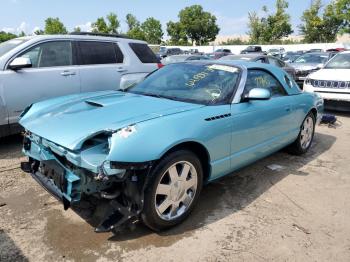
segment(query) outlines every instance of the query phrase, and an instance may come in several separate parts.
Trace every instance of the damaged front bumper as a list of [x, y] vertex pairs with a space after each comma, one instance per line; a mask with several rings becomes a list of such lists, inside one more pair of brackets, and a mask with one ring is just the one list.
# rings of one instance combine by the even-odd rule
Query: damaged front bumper
[[104, 232], [115, 230], [128, 223], [132, 223], [138, 220], [143, 207], [143, 194], [152, 162], [142, 163], [129, 163], [109, 162], [105, 160], [108, 153], [105, 149], [107, 145], [103, 143], [94, 143], [80, 152], [71, 152], [53, 143], [28, 132], [25, 135], [23, 145], [23, 151], [28, 157], [28, 162], [22, 162], [21, 167], [23, 171], [30, 173], [33, 178], [52, 195], [63, 203], [65, 210], [72, 206], [72, 210], [83, 209], [89, 214], [85, 219], [96, 227], [94, 232]]

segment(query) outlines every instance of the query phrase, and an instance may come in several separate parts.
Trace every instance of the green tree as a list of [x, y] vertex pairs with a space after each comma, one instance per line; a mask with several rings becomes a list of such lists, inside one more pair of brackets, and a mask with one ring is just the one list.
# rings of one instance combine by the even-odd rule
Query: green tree
[[199, 5], [193, 5], [182, 9], [179, 13], [179, 22], [175, 23], [170, 21], [167, 25], [167, 31], [171, 38], [171, 41], [179, 41], [190, 40], [192, 44], [195, 43], [198, 45], [202, 45], [215, 40], [218, 33], [220, 29], [216, 23], [216, 17], [210, 13], [203, 10], [203, 7]]
[[106, 22], [104, 18], [102, 17], [98, 18], [92, 25], [92, 32], [97, 33], [103, 33], [108, 34], [109, 32], [109, 30]]
[[162, 41], [163, 34], [162, 27], [160, 21], [152, 17], [149, 17], [142, 23], [141, 28], [144, 34], [146, 41], [151, 44], [160, 44]]
[[81, 32], [81, 28], [78, 26], [77, 25], [74, 29], [74, 32], [78, 33]]
[[167, 24], [167, 32], [170, 37], [169, 41], [168, 39], [168, 44], [171, 45], [189, 45], [188, 38], [182, 24], [179, 22], [175, 22], [169, 21]]
[[284, 0], [277, 0], [275, 5], [276, 9], [275, 13], [270, 13], [265, 5], [262, 10], [266, 14], [260, 18], [256, 12], [248, 13], [249, 21], [248, 23], [250, 40], [251, 42], [263, 44], [268, 43], [276, 43], [280, 42], [282, 38], [289, 36], [293, 31], [290, 22], [290, 16], [285, 12], [288, 7], [288, 2]]
[[299, 27], [300, 31], [304, 36], [304, 42], [310, 43], [319, 42], [335, 42], [338, 33], [343, 33], [350, 32], [350, 0], [337, 0], [332, 2], [326, 6], [324, 8], [323, 14], [321, 14], [322, 7], [321, 0], [313, 0], [309, 9], [305, 10], [301, 18], [302, 23]]
[[324, 40], [323, 33], [323, 20], [321, 16], [320, 18], [320, 11], [322, 7], [321, 2], [321, 0], [313, 0], [311, 4], [310, 8], [305, 10], [301, 18], [302, 24], [298, 26], [301, 32], [304, 36], [304, 41], [308, 43], [321, 42], [325, 41]]
[[126, 15], [126, 22], [128, 26], [128, 31], [130, 31], [137, 27], [140, 27], [140, 23], [135, 16], [129, 13], [129, 14]]
[[18, 37], [22, 37], [26, 36], [25, 32], [24, 31], [20, 31], [22, 32], [18, 35]]
[[17, 37], [15, 34], [2, 31], [0, 31], [0, 43], [3, 42], [10, 40]]
[[136, 26], [138, 27], [135, 27], [127, 32], [127, 36], [134, 39], [142, 40], [146, 41], [146, 37], [143, 31], [140, 26]]
[[109, 33], [113, 34], [117, 34], [118, 32], [118, 28], [120, 27], [120, 23], [116, 14], [115, 13], [111, 13], [107, 15], [108, 25], [108, 29]]
[[42, 30], [40, 29], [39, 29], [37, 30], [35, 30], [34, 33], [36, 35], [42, 35], [46, 33]]
[[99, 17], [92, 25], [92, 32], [96, 33], [113, 34], [117, 34], [118, 32], [118, 28], [120, 27], [120, 23], [115, 13], [111, 13], [107, 15], [107, 23], [106, 21], [103, 17]]
[[47, 34], [67, 34], [67, 30], [63, 23], [58, 19], [60, 18], [52, 18], [50, 17], [45, 20], [45, 26], [44, 33]]
[[350, 0], [338, 0], [335, 2], [335, 6], [336, 14], [342, 21], [340, 26], [341, 32], [342, 33], [350, 33]]

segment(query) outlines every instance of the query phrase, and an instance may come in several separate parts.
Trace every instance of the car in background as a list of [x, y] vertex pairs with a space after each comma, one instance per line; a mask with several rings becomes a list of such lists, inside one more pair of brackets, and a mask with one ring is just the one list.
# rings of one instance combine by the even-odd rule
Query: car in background
[[275, 56], [279, 58], [282, 58], [286, 51], [284, 51], [286, 50], [282, 47], [278, 48], [274, 48], [270, 49], [267, 51], [267, 55]]
[[202, 186], [282, 149], [288, 147], [289, 152], [298, 155], [306, 153], [312, 144], [316, 121], [322, 116], [323, 100], [316, 94], [302, 92], [286, 72], [274, 66], [260, 63], [212, 60], [171, 64], [152, 73], [143, 81], [123, 92], [111, 91], [88, 93], [53, 99], [35, 104], [23, 113], [20, 122], [26, 131], [22, 150], [29, 159], [21, 164], [22, 170], [31, 174], [36, 181], [62, 202], [65, 209], [70, 207], [85, 211], [87, 220], [95, 218], [96, 232], [117, 231], [125, 224], [142, 221], [153, 230], [164, 230], [183, 222], [200, 200]]
[[214, 51], [214, 52], [207, 55], [209, 57], [212, 59], [218, 59], [225, 56], [233, 54], [232, 53], [230, 49], [218, 49]]
[[336, 54], [337, 53], [331, 52], [316, 52], [312, 53], [306, 53], [303, 55], [299, 57], [292, 63], [290, 65], [295, 68], [296, 72], [296, 81], [302, 89], [304, 81], [309, 74], [314, 72], [322, 68], [326, 62]]
[[260, 46], [248, 46], [248, 47], [244, 49], [239, 53], [242, 54], [256, 53], [260, 53], [267, 54], [266, 52], [262, 51], [262, 47]]
[[299, 57], [305, 53], [301, 51], [292, 52], [290, 51], [288, 52], [287, 52], [283, 55], [282, 60], [287, 63], [292, 63]]
[[173, 55], [175, 56], [170, 56], [165, 58], [162, 60], [162, 64], [166, 65], [169, 64], [183, 62], [187, 61], [202, 60], [210, 60], [210, 57], [205, 56], [201, 55]]
[[318, 93], [324, 99], [326, 108], [331, 109], [345, 111], [350, 111], [350, 51], [346, 51], [339, 53], [330, 60], [323, 68], [318, 71], [311, 74], [307, 77], [304, 83], [304, 91]]
[[158, 54], [161, 59], [166, 57], [169, 56], [182, 54], [184, 52], [179, 48], [171, 48], [161, 47], [159, 53], [160, 54]]
[[125, 88], [135, 82], [139, 81], [159, 67], [157, 58], [145, 42], [111, 35], [101, 35], [86, 33], [81, 33], [77, 35], [45, 35], [17, 38], [0, 44], [0, 137], [21, 132], [21, 128], [18, 124], [19, 115], [28, 105], [54, 97], [77, 93], [104, 90], [116, 90]]
[[242, 55], [231, 55], [220, 58], [219, 60], [223, 60], [226, 61], [230, 60], [232, 61], [237, 60], [255, 62], [269, 64], [276, 66], [283, 69], [284, 70], [291, 75], [294, 80], [295, 78], [295, 69], [287, 63], [276, 57], [272, 56], [257, 54], [246, 54]]
[[323, 52], [323, 50], [318, 48], [314, 48], [314, 49], [307, 50], [306, 53], [312, 53], [319, 52]]

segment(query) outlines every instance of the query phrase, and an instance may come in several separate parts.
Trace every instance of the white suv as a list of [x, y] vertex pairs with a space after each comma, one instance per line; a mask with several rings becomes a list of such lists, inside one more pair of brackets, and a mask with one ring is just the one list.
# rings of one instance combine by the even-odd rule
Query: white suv
[[350, 51], [347, 51], [339, 53], [335, 56], [320, 70], [309, 75], [305, 81], [304, 84], [303, 90], [307, 92], [315, 92], [320, 94], [324, 99], [326, 108], [330, 109], [343, 110], [350, 111]]
[[0, 44], [0, 137], [19, 132], [18, 119], [20, 113], [30, 104], [54, 97], [77, 93], [104, 90], [116, 90], [125, 88], [131, 84], [142, 79], [148, 74], [159, 67], [158, 60], [155, 55], [148, 46], [146, 42], [114, 36], [92, 35], [86, 33], [75, 35], [47, 35], [18, 38]]

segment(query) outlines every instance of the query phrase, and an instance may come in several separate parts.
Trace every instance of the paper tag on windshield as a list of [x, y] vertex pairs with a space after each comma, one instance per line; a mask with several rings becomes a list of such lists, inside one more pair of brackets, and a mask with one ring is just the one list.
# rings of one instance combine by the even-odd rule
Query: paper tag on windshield
[[238, 69], [233, 67], [224, 65], [215, 64], [213, 65], [208, 66], [209, 69], [218, 70], [220, 70], [228, 72], [234, 73], [238, 71]]

